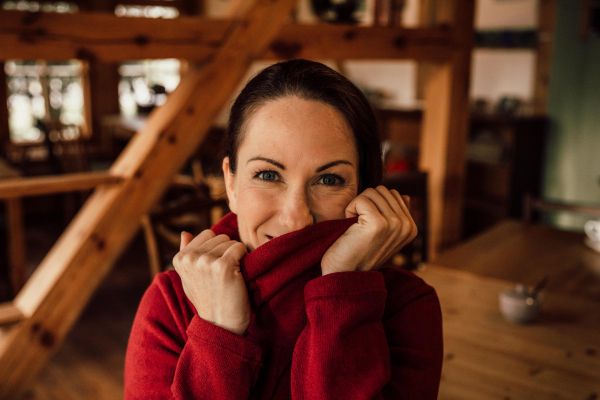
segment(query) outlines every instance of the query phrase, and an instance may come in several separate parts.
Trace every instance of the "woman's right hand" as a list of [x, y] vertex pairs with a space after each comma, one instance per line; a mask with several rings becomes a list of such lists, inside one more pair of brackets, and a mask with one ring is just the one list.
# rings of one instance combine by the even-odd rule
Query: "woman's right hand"
[[205, 230], [194, 238], [192, 234], [182, 231], [179, 253], [174, 256], [173, 263], [175, 269], [180, 276], [185, 294], [195, 307], [200, 317], [207, 321], [239, 335], [243, 335], [248, 327], [251, 317], [251, 310], [247, 288], [240, 267], [240, 261], [247, 252], [246, 246], [240, 242], [232, 240], [226, 235], [216, 235], [210, 230]]

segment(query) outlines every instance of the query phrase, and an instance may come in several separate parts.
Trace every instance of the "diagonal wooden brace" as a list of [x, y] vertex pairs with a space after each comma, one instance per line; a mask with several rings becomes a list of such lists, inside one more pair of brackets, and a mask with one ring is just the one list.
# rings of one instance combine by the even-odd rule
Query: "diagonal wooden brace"
[[58, 348], [93, 293], [138, 229], [141, 216], [147, 212], [185, 162], [202, 141], [211, 125], [243, 77], [252, 61], [261, 57], [284, 24], [294, 4], [294, 0], [256, 0], [252, 8], [241, 18], [234, 22], [225, 43], [211, 62], [201, 70], [194, 70], [185, 75], [178, 87], [169, 97], [167, 102], [152, 113], [145, 128], [138, 132], [110, 170], [110, 174], [120, 178], [120, 182], [99, 186], [63, 234], [15, 299], [14, 304], [25, 316], [23, 321], [0, 332], [0, 398], [14, 399], [23, 391]]

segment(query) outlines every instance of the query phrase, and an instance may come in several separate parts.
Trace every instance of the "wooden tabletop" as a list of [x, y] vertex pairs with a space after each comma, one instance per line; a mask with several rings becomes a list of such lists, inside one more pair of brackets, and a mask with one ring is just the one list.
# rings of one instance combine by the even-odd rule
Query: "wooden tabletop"
[[427, 264], [417, 274], [436, 289], [441, 303], [443, 319], [445, 356], [439, 395], [439, 400], [536, 399], [558, 399], [588, 400], [600, 398], [600, 304], [588, 299], [549, 292], [545, 292], [539, 320], [529, 325], [517, 325], [505, 320], [499, 311], [498, 296], [500, 292], [513, 287], [514, 283], [493, 278], [483, 277], [459, 270]]
[[471, 240], [444, 253], [435, 260], [435, 264], [460, 269], [482, 275], [504, 279], [515, 282], [522, 282], [529, 285], [534, 285], [546, 275], [550, 278], [547, 289], [551, 291], [589, 298], [600, 302], [600, 254], [584, 245], [584, 234], [559, 230], [539, 224], [528, 224], [515, 220], [507, 220]]

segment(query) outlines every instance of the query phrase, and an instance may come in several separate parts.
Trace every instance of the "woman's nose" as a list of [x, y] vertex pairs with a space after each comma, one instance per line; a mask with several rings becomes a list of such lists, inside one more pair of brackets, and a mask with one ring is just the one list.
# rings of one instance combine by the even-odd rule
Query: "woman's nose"
[[299, 230], [314, 223], [314, 219], [310, 209], [305, 195], [297, 194], [290, 194], [286, 200], [280, 216], [280, 223], [286, 228], [287, 232], [291, 232]]

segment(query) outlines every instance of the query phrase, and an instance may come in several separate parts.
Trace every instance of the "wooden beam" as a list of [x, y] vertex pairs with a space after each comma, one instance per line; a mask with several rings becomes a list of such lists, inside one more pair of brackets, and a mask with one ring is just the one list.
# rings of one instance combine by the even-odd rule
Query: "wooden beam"
[[419, 29], [413, 29], [378, 27], [360, 27], [329, 25], [287, 25], [271, 46], [265, 58], [282, 59], [300, 58], [313, 59], [408, 59], [444, 62], [451, 59], [458, 47], [451, 39], [448, 30], [433, 28]]
[[[231, 21], [182, 17], [172, 20], [126, 18], [94, 13], [62, 14], [27, 13], [12, 11], [0, 11], [0, 59], [85, 59], [91, 61], [114, 62], [134, 59], [155, 58], [176, 58], [198, 61], [210, 60], [229, 29]], [[329, 25], [286, 25], [271, 45], [264, 57], [270, 59], [306, 58], [311, 59], [359, 59], [366, 58], [389, 59], [411, 59], [441, 62], [451, 59], [456, 49], [452, 36], [452, 30], [445, 28], [414, 29]]]
[[6, 156], [5, 147], [10, 143], [9, 120], [7, 102], [8, 98], [7, 83], [7, 77], [4, 69], [5, 65], [3, 62], [0, 62], [0, 156]]
[[210, 64], [201, 70], [194, 69], [185, 75], [176, 90], [172, 92], [166, 103], [152, 112], [144, 129], [136, 134], [110, 170], [111, 174], [126, 178], [122, 184], [97, 188], [15, 299], [15, 304], [23, 313], [27, 319], [4, 333], [0, 342], [0, 398], [15, 398], [31, 380], [58, 347], [95, 289], [138, 230], [141, 216], [147, 212], [204, 138], [215, 119], [245, 75], [251, 63], [262, 56], [283, 25], [294, 4], [294, 0], [256, 0], [253, 8], [243, 19], [235, 22], [226, 42]]
[[424, 91], [426, 106], [423, 119], [421, 138], [419, 169], [429, 172], [430, 220], [430, 242], [429, 257], [433, 261], [441, 250], [457, 242], [461, 238], [463, 212], [466, 150], [470, 113], [469, 98], [469, 85], [473, 32], [474, 0], [454, 0], [455, 4], [449, 8], [457, 10], [453, 22], [459, 29], [456, 33], [456, 40], [463, 44], [449, 63], [432, 65], [429, 69]]
[[0, 303], [0, 327], [14, 324], [24, 319], [24, 315], [14, 304], [10, 303]]
[[0, 181], [0, 199], [7, 199], [58, 193], [69, 192], [92, 189], [102, 185], [113, 185], [121, 183], [123, 180], [121, 177], [113, 175], [108, 172], [92, 172], [90, 173], [82, 173], [26, 178], [15, 178]]
[[4, 60], [13, 58], [58, 60], [63, 59], [84, 59], [90, 61], [112, 62], [136, 59], [159, 58], [181, 58], [195, 60], [204, 60], [210, 57], [224, 39], [232, 21], [206, 19], [197, 17], [180, 17], [176, 19], [152, 19], [119, 17], [106, 13], [81, 12], [76, 14], [42, 13], [34, 13], [14, 11], [0, 11], [0, 59]]
[[537, 55], [535, 75], [533, 107], [534, 105], [534, 113], [539, 114], [546, 114], [549, 93], [550, 77], [552, 61], [552, 52], [554, 45], [554, 33], [556, 17], [556, 8], [557, 10], [556, 0], [541, 0], [539, 7], [539, 25]]

